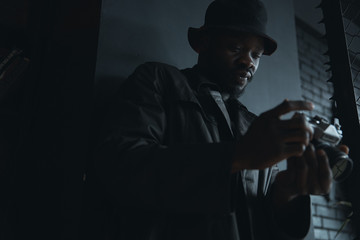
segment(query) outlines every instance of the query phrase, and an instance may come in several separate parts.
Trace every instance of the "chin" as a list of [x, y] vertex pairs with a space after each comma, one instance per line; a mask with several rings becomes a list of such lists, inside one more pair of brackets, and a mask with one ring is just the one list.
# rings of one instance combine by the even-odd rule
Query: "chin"
[[234, 86], [227, 86], [224, 90], [225, 92], [229, 94], [231, 98], [236, 98], [236, 99], [240, 97], [244, 92], [245, 90], [245, 86], [242, 86], [236, 85]]

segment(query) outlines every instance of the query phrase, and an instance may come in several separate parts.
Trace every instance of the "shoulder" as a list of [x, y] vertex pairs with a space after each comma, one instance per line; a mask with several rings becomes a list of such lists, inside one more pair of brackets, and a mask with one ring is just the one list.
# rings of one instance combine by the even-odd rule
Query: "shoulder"
[[159, 62], [145, 62], [137, 67], [132, 75], [137, 74], [146, 73], [152, 75], [161, 77], [163, 74], [174, 73], [181, 73], [180, 69], [177, 68], [177, 67], [167, 64]]
[[159, 62], [147, 62], [138, 66], [135, 70], [128, 78], [135, 79], [133, 78], [152, 82], [156, 82], [161, 83], [163, 84], [172, 80], [176, 80], [185, 78], [185, 76], [181, 70], [174, 66], [167, 64]]
[[163, 94], [167, 94], [182, 95], [184, 91], [190, 91], [190, 87], [188, 83], [188, 79], [184, 72], [178, 68], [174, 66], [167, 64], [159, 62], [147, 62], [138, 66], [132, 74], [128, 78], [125, 82], [125, 86], [129, 85], [133, 87], [145, 89], [151, 89], [156, 92]]

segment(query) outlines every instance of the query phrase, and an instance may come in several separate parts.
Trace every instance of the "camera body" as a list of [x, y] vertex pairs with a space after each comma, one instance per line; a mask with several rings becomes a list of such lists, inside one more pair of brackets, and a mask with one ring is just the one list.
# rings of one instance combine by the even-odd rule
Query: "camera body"
[[329, 161], [333, 174], [333, 179], [338, 182], [345, 180], [350, 174], [353, 167], [353, 163], [347, 154], [341, 151], [336, 147], [342, 139], [342, 132], [340, 128], [340, 125], [337, 120], [336, 120], [334, 125], [330, 124], [327, 120], [319, 116], [311, 117], [305, 116], [308, 122], [314, 130], [314, 134], [313, 136], [312, 143], [316, 149], [323, 149], [326, 153], [328, 157]]
[[314, 131], [313, 139], [326, 143], [330, 145], [334, 146], [338, 145], [342, 138], [342, 132], [338, 123], [333, 124], [335, 125], [330, 124], [327, 120], [321, 117], [317, 116], [311, 118], [307, 116], [306, 116], [308, 123], [313, 127]]

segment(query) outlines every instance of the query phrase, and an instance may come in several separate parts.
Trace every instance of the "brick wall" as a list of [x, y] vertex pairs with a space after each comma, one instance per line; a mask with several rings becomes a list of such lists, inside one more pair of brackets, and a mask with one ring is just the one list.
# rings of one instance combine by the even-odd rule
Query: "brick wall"
[[[310, 115], [312, 116], [319, 115], [331, 121], [333, 116], [332, 111], [332, 101], [328, 99], [332, 96], [333, 92], [332, 84], [326, 81], [331, 78], [331, 73], [326, 71], [330, 67], [324, 64], [329, 61], [329, 57], [323, 54], [327, 51], [327, 45], [326, 40], [322, 39], [320, 34], [305, 23], [296, 18], [297, 43], [298, 47], [299, 63], [302, 93], [304, 99], [311, 101], [315, 104], [315, 109]], [[329, 239], [333, 240], [338, 230], [346, 219], [346, 215], [349, 213], [349, 209], [341, 205], [337, 204], [337, 202], [345, 200], [338, 185], [334, 183], [331, 192], [328, 198], [321, 196], [312, 196], [312, 210], [315, 239]], [[353, 239], [353, 233], [350, 223], [347, 226], [336, 239], [343, 240]]]

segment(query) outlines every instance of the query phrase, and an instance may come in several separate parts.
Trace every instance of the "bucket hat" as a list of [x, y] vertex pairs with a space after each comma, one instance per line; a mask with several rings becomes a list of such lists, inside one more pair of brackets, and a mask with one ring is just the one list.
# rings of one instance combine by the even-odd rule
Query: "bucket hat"
[[264, 55], [270, 55], [277, 49], [277, 44], [275, 40], [267, 35], [266, 31], [267, 13], [264, 4], [258, 0], [214, 0], [208, 7], [206, 11], [204, 25], [199, 28], [194, 28], [190, 27], [188, 30], [188, 40], [191, 47], [197, 52], [199, 52], [199, 47], [202, 41], [201, 40], [204, 33], [210, 30], [224, 30], [237, 33], [251, 33], [259, 36], [264, 39]]

